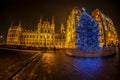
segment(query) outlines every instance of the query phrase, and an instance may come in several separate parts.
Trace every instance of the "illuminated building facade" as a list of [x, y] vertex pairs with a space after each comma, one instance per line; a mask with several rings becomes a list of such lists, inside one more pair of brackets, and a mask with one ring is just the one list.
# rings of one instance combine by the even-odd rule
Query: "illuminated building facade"
[[76, 7], [74, 8], [73, 9], [69, 16], [68, 17], [67, 23], [66, 36], [66, 48], [75, 48], [76, 46], [75, 42], [76, 44], [76, 29], [78, 22], [78, 20], [81, 14], [81, 11]]
[[11, 25], [8, 31], [7, 40], [7, 44], [10, 45], [19, 45], [26, 46], [37, 47], [41, 47], [54, 48], [52, 47], [61, 48], [65, 48], [65, 32], [64, 25], [61, 25], [61, 28], [59, 32], [55, 32], [55, 28], [54, 17], [52, 17], [52, 21], [51, 22], [47, 20], [46, 21], [42, 21], [42, 17], [41, 17], [37, 27], [37, 30], [24, 30], [21, 25], [21, 23], [18, 24], [20, 25], [16, 26]]
[[112, 20], [109, 18], [111, 17], [109, 17], [104, 14], [98, 9], [97, 9], [92, 12], [92, 16], [94, 17], [98, 24], [100, 30], [99, 35], [100, 33], [99, 41], [100, 39], [100, 46], [106, 45], [107, 46], [113, 44], [117, 44], [118, 42], [118, 38], [116, 30]]
[[[20, 22], [18, 26], [13, 26], [13, 23], [10, 27], [8, 31], [7, 40], [7, 44], [10, 45], [20, 45], [24, 46], [39, 47], [43, 47], [54, 48], [52, 47], [61, 48], [76, 48], [76, 28], [78, 25], [78, 21], [81, 15], [81, 9], [80, 11], [77, 7], [73, 8], [73, 9], [68, 17], [67, 21], [66, 32], [64, 26], [63, 24], [62, 24], [59, 32], [55, 32], [55, 27], [54, 18], [53, 16], [51, 22], [47, 20], [46, 21], [42, 21], [42, 17], [41, 17], [36, 30], [24, 30], [21, 25], [21, 23]], [[107, 46], [112, 44], [116, 44], [118, 40], [117, 33], [115, 29], [115, 27], [111, 19], [100, 11], [101, 10], [97, 9], [92, 12], [92, 15], [97, 22], [98, 23], [99, 31], [99, 35], [100, 46], [106, 45]]]
[[[97, 22], [98, 23], [99, 31], [99, 36], [100, 46], [106, 45], [106, 46], [114, 44], [116, 45], [118, 41], [117, 33], [115, 29], [115, 27], [111, 19], [100, 11], [100, 10], [97, 9], [93, 11], [92, 14], [92, 15]], [[81, 14], [81, 12], [78, 8], [74, 8], [71, 13], [68, 17], [67, 23], [66, 36], [66, 48], [76, 48], [76, 28], [78, 25], [78, 21]]]

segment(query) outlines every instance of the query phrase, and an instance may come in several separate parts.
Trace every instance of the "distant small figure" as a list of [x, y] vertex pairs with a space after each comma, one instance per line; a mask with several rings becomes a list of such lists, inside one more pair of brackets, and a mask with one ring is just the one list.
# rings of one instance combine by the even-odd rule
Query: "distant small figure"
[[106, 45], [103, 45], [103, 50], [107, 49], [106, 48]]
[[118, 41], [117, 45], [119, 49], [120, 46], [120, 43]]
[[56, 47], [54, 45], [54, 51], [56, 51]]

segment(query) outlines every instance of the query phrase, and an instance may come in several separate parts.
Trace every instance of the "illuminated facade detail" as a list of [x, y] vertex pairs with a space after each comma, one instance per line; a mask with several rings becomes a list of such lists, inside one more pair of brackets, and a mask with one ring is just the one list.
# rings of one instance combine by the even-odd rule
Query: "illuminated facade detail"
[[99, 30], [100, 36], [99, 38], [100, 42], [100, 46], [106, 45], [107, 46], [112, 44], [116, 44], [118, 42], [118, 38], [116, 30], [112, 20], [109, 18], [111, 17], [109, 17], [104, 14], [98, 9], [97, 9], [92, 12], [92, 16], [94, 17], [98, 24], [100, 31]]
[[20, 22], [18, 26], [13, 26], [13, 24], [11, 24], [10, 29], [9, 27], [7, 38], [7, 44], [14, 45], [20, 45], [20, 37], [23, 30], [21, 26], [21, 24]]
[[75, 48], [76, 47], [75, 42], [76, 44], [76, 29], [78, 22], [78, 20], [81, 14], [81, 11], [76, 7], [74, 8], [73, 9], [71, 13], [68, 17], [67, 23], [66, 36], [66, 48]]
[[[99, 36], [100, 46], [102, 47], [104, 45], [109, 46], [107, 45], [116, 44], [118, 41], [118, 39], [116, 30], [112, 20], [107, 16], [100, 11], [100, 10], [97, 9], [93, 11], [92, 14], [92, 15], [97, 22], [98, 26], [100, 30], [99, 31]], [[76, 28], [79, 24], [78, 25], [78, 20], [81, 15], [81, 11], [77, 8], [74, 8], [68, 18], [67, 22], [66, 37], [66, 48], [75, 48], [76, 46], [75, 47], [76, 37]]]
[[[77, 35], [76, 30], [77, 26], [79, 26], [78, 22], [81, 15], [81, 12], [77, 7], [73, 8], [73, 9], [68, 17], [67, 21], [66, 32], [64, 26], [63, 24], [62, 24], [59, 32], [56, 32], [55, 29], [54, 17], [53, 16], [51, 21], [45, 20], [47, 21], [42, 21], [42, 17], [41, 16], [36, 30], [24, 30], [21, 26], [21, 21], [18, 26], [13, 26], [13, 24], [12, 23], [8, 31], [7, 40], [7, 44], [10, 45], [19, 45], [26, 46], [39, 47], [43, 47], [54, 48], [52, 47], [61, 48], [76, 48], [76, 39]], [[115, 29], [115, 27], [111, 19], [100, 11], [100, 10], [97, 9], [92, 12], [92, 15], [96, 21], [100, 30], [99, 31], [99, 36], [100, 46], [106, 45], [107, 46], [112, 44], [116, 44], [118, 40], [117, 33]]]
[[7, 40], [7, 44], [10, 45], [19, 45], [26, 46], [37, 47], [41, 47], [54, 48], [52, 47], [61, 48], [65, 48], [65, 33], [63, 24], [61, 27], [61, 31], [59, 32], [55, 32], [55, 28], [54, 17], [52, 17], [52, 21], [51, 22], [47, 20], [46, 21], [42, 21], [42, 17], [41, 17], [37, 27], [37, 30], [23, 30], [21, 26], [22, 25], [16, 26], [11, 25], [8, 31]]

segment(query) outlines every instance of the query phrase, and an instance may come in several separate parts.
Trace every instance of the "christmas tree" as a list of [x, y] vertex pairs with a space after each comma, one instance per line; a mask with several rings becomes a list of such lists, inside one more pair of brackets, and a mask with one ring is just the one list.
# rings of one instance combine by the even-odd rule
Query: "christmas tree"
[[83, 7], [82, 9], [83, 11], [79, 20], [78, 25], [76, 30], [77, 34], [76, 45], [77, 49], [87, 51], [92, 51], [90, 50], [94, 51], [95, 49], [95, 51], [100, 49], [99, 44], [99, 28], [96, 21], [95, 22], [94, 18], [91, 18], [93, 17], [89, 15]]

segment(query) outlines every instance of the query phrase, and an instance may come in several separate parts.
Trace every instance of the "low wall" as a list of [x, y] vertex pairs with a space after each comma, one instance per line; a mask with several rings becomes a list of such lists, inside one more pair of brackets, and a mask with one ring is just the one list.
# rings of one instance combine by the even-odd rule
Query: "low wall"
[[71, 48], [72, 49], [66, 49], [66, 54], [71, 56], [82, 57], [101, 57], [108, 56], [112, 55], [116, 53], [116, 51], [115, 47], [107, 47], [105, 48], [100, 49], [102, 50], [96, 51], [80, 51], [79, 49], [75, 49]]

